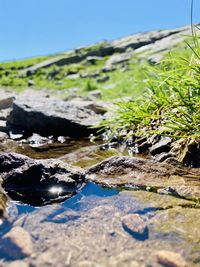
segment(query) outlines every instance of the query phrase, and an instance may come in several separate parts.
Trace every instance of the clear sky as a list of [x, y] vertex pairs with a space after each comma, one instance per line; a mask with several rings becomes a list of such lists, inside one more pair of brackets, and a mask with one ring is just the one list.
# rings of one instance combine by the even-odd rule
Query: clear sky
[[[85, 45], [90, 44], [103, 40], [111, 40], [133, 33], [157, 29], [172, 28], [185, 25], [190, 23], [190, 4], [191, 0], [0, 0], [0, 61], [31, 57], [41, 55], [46, 55]], [[200, 21], [200, 0], [195, 0], [195, 8], [194, 21]]]

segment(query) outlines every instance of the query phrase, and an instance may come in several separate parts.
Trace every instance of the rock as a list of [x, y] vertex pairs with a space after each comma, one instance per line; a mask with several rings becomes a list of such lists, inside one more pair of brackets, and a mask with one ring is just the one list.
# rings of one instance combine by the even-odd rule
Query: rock
[[146, 223], [142, 218], [142, 217], [137, 214], [128, 214], [123, 217], [122, 218], [122, 225], [124, 229], [136, 239], [143, 241], [147, 239], [148, 239], [148, 229]]
[[105, 69], [106, 68], [119, 64], [121, 64], [130, 60], [131, 58], [131, 54], [129, 53], [124, 53], [120, 54], [115, 54], [108, 59], [105, 65]]
[[139, 52], [139, 48], [142, 48], [148, 45], [154, 44], [156, 41], [163, 40], [164, 43], [165, 41], [165, 39], [170, 36], [172, 36], [178, 34], [178, 36], [182, 37], [182, 41], [183, 40], [183, 36], [182, 35], [185, 31], [189, 31], [191, 29], [188, 27], [184, 27], [186, 28], [180, 28], [171, 30], [167, 30], [155, 31], [144, 33], [139, 33], [131, 36], [127, 36], [120, 39], [112, 42], [113, 48], [114, 46], [114, 51], [117, 52], [123, 53], [123, 52], [127, 51], [128, 48], [132, 48], [134, 50]]
[[28, 80], [28, 86], [30, 86], [30, 87], [35, 85], [35, 82], [32, 80]]
[[27, 231], [20, 227], [13, 227], [9, 232], [4, 235], [0, 242], [0, 251], [7, 257], [11, 259], [19, 259], [30, 256], [31, 255], [33, 251], [32, 246], [32, 242], [31, 237]]
[[2, 120], [0, 120], [0, 131], [3, 132], [7, 132], [7, 126], [6, 121]]
[[0, 97], [0, 110], [11, 108], [14, 100], [15, 100], [15, 97], [12, 96], [10, 97], [5, 98], [1, 99]]
[[12, 109], [13, 108], [7, 108], [9, 109], [4, 109], [0, 111], [0, 120], [2, 120], [6, 121]]
[[98, 124], [102, 120], [102, 116], [101, 116], [90, 109], [86, 109], [84, 101], [62, 101], [60, 100], [43, 98], [41, 97], [39, 102], [34, 98], [21, 97], [16, 100], [13, 105], [13, 110], [10, 115], [8, 119], [8, 124], [10, 128], [20, 127], [24, 129], [29, 132], [33, 132], [38, 133], [44, 136], [54, 135], [57, 136], [61, 135], [65, 136], [76, 137], [81, 137], [88, 136], [92, 133], [96, 133], [97, 129], [92, 129], [91, 127]]
[[32, 136], [31, 136], [26, 139], [21, 141], [21, 143], [25, 143], [30, 145], [31, 147], [36, 148], [44, 146], [52, 143], [53, 141], [54, 140], [50, 137], [45, 137], [41, 136], [38, 134], [33, 133]]
[[12, 199], [13, 198], [34, 205], [40, 205], [47, 204], [51, 202], [62, 201], [74, 195], [80, 188], [84, 182], [84, 171], [79, 168], [70, 166], [58, 160], [51, 159], [45, 160], [34, 160], [22, 155], [14, 153], [2, 153], [0, 156], [0, 173], [3, 180], [2, 186]]
[[97, 83], [103, 83], [109, 80], [111, 78], [108, 76], [103, 76], [97, 79]]
[[86, 59], [86, 63], [92, 64], [93, 65], [97, 65], [95, 64], [99, 61], [102, 61], [104, 59], [102, 57], [90, 56], [89, 55]]
[[155, 156], [156, 154], [160, 154], [164, 152], [169, 152], [171, 148], [172, 139], [168, 137], [162, 137], [160, 140], [153, 145], [151, 147], [149, 150], [152, 155]]
[[96, 78], [100, 76], [100, 73], [101, 72], [97, 71], [93, 73], [81, 73], [80, 77], [83, 78]]
[[101, 99], [102, 98], [102, 94], [100, 90], [95, 90], [91, 92], [89, 92], [89, 98], [94, 99]]
[[199, 191], [200, 181], [199, 177], [200, 175], [200, 169], [189, 169], [183, 166], [168, 164], [164, 162], [160, 163], [153, 160], [149, 160], [140, 158], [130, 157], [112, 157], [98, 164], [93, 166], [86, 171], [86, 179], [108, 186], [125, 186], [157, 191], [168, 186], [176, 188], [176, 193], [183, 186], [189, 190], [190, 194], [188, 195], [186, 194], [186, 190], [181, 192], [185, 192], [185, 196], [191, 198], [192, 196], [196, 199], [200, 199], [200, 189]]
[[5, 132], [1, 132], [0, 130], [0, 143], [6, 141], [9, 137]]
[[157, 251], [155, 254], [156, 257], [158, 262], [159, 263], [163, 266], [168, 267], [185, 267], [189, 266], [187, 264], [180, 254], [171, 251], [159, 250], [161, 251]]

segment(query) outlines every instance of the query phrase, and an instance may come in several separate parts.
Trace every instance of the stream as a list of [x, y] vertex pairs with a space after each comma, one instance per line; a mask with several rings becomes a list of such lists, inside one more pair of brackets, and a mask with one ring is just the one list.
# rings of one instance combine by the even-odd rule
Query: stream
[[[138, 188], [124, 187], [116, 187], [110, 188], [88, 181], [74, 196], [61, 202], [43, 206], [27, 204], [7, 197], [5, 215], [1, 220], [0, 232], [3, 240], [0, 244], [0, 266], [42, 266], [107, 267], [164, 266], [172, 267], [195, 266], [200, 266], [200, 205], [194, 201], [165, 194], [159, 194], [145, 190], [138, 190]], [[60, 158], [67, 163], [84, 168], [91, 166], [114, 155], [121, 156], [128, 155], [127, 148], [122, 146], [116, 148], [110, 147], [106, 149], [92, 144], [86, 139], [80, 140], [70, 139], [63, 143], [55, 143], [43, 146], [32, 146], [20, 143], [14, 151], [36, 159]], [[13, 229], [24, 229], [25, 234], [15, 240], [19, 244], [20, 250], [14, 246], [9, 246], [9, 241], [5, 241], [3, 237]]]

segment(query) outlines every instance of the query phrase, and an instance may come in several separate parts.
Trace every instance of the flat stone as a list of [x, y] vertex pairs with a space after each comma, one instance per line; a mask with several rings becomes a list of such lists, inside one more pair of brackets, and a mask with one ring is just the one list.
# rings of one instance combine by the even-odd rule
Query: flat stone
[[158, 262], [159, 263], [163, 266], [168, 267], [185, 267], [189, 266], [187, 264], [180, 254], [170, 251], [160, 250], [162, 251], [157, 251], [155, 254], [156, 257]]
[[[179, 195], [178, 190], [184, 186], [184, 190], [182, 190], [182, 196], [192, 198], [192, 195], [196, 200], [200, 199], [200, 192], [199, 188], [200, 184], [200, 169], [190, 169], [182, 166], [177, 163], [174, 165], [163, 162], [162, 163], [151, 160], [141, 158], [129, 157], [112, 157], [98, 164], [93, 166], [87, 170], [86, 175], [86, 179], [108, 186], [119, 186], [132, 187], [139, 188], [147, 190], [153, 190], [158, 191], [162, 188], [170, 187], [175, 188], [175, 195]], [[187, 188], [190, 193], [189, 195], [186, 189]]]
[[0, 252], [2, 253], [7, 257], [13, 259], [19, 259], [30, 256], [32, 253], [33, 252], [32, 243], [31, 237], [27, 231], [26, 231], [22, 228], [18, 226], [13, 228], [10, 231], [4, 235], [0, 242]]

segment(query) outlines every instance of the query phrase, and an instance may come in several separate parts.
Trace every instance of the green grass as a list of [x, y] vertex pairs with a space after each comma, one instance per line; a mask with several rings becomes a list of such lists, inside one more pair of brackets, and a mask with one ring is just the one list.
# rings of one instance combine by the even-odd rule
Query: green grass
[[143, 90], [142, 94], [126, 102], [122, 101], [116, 104], [116, 108], [112, 119], [105, 121], [101, 126], [112, 130], [112, 134], [119, 132], [131, 131], [131, 133], [140, 138], [147, 137], [153, 134], [157, 134], [171, 136], [177, 138], [183, 137], [196, 139], [200, 137], [200, 52], [200, 48], [197, 44], [199, 37], [195, 37], [195, 46], [192, 41], [190, 47], [186, 48], [178, 48], [167, 56], [161, 63], [156, 66], [148, 66], [146, 70], [146, 79], [142, 81], [140, 91]]

